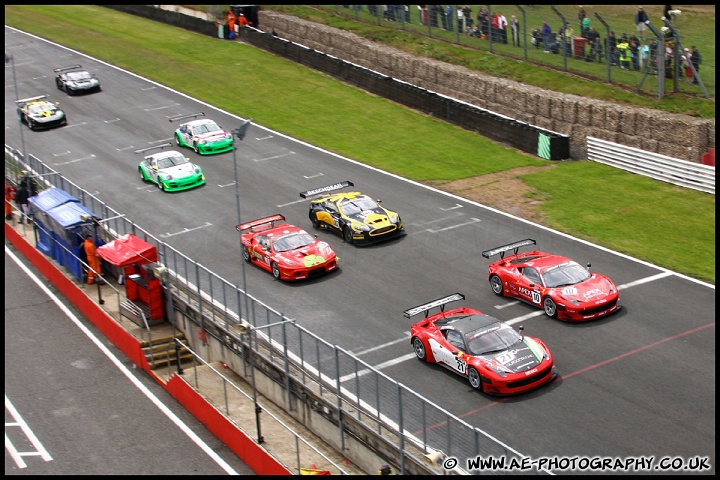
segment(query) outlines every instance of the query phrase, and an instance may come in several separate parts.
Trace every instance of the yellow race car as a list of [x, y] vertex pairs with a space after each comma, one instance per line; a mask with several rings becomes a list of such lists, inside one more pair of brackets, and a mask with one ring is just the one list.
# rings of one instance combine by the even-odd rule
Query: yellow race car
[[405, 231], [399, 214], [389, 210], [380, 205], [381, 200], [376, 200], [359, 192], [334, 192], [343, 188], [355, 186], [349, 180], [299, 193], [302, 198], [310, 198], [309, 217], [314, 229], [327, 229], [340, 235], [346, 242], [357, 245], [366, 245], [405, 235]]

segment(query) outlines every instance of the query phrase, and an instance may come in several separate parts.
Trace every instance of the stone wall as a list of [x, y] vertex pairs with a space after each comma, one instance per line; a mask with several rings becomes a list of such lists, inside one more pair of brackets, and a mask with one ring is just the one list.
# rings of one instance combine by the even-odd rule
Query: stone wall
[[546, 90], [513, 81], [490, 76], [473, 70], [432, 59], [413, 55], [363, 38], [352, 33], [271, 11], [261, 9], [259, 13], [259, 27], [266, 32], [275, 31], [278, 36], [412, 84], [542, 128], [570, 136], [570, 156], [574, 159], [587, 159], [586, 137], [590, 136], [675, 158], [701, 163], [701, 157], [711, 147], [715, 148], [715, 120], [699, 119], [686, 115], [671, 114], [647, 108], [625, 106]]

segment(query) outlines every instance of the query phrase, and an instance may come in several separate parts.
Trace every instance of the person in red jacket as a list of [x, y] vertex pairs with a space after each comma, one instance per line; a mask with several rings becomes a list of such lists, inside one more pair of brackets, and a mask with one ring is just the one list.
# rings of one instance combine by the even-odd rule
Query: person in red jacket
[[87, 284], [94, 284], [96, 276], [102, 275], [101, 268], [101, 264], [96, 252], [96, 248], [93, 239], [92, 235], [88, 234], [86, 237], [83, 245], [89, 267], [87, 279]]
[[249, 25], [250, 23], [244, 15], [245, 14], [240, 13], [237, 19], [237, 24], [238, 22], [239, 27], [243, 27]]

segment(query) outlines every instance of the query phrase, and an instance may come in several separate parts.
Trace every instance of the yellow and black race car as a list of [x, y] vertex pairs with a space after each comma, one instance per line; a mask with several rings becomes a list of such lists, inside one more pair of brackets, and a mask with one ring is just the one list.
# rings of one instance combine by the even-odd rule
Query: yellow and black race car
[[67, 125], [67, 118], [64, 112], [58, 107], [59, 103], [46, 100], [47, 95], [40, 96], [22, 99], [16, 101], [17, 109], [17, 113], [22, 123], [25, 123], [32, 130], [36, 130], [52, 128]]
[[351, 181], [345, 181], [299, 193], [302, 198], [310, 198], [309, 217], [314, 229], [327, 229], [340, 235], [346, 242], [357, 245], [365, 245], [370, 244], [404, 235], [405, 231], [400, 217], [398, 213], [388, 210], [380, 205], [380, 200], [376, 200], [359, 192], [334, 192], [354, 185]]

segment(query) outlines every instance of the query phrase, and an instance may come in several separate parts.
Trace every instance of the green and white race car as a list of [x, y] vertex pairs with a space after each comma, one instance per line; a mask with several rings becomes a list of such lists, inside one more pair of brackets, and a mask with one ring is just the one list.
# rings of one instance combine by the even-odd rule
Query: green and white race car
[[[205, 184], [205, 178], [201, 167], [190, 162], [188, 158], [176, 150], [168, 150], [146, 156], [138, 167], [140, 178], [145, 182], [151, 182], [156, 184], [160, 190], [171, 192], [189, 189]], [[170, 146], [170, 142], [159, 146], [138, 150], [134, 153], [140, 153], [148, 150]]]
[[[177, 146], [192, 148], [197, 154], [206, 155], [232, 151], [234, 142], [233, 137], [231, 133], [222, 129], [215, 121], [203, 118], [201, 119], [195, 119], [185, 123], [181, 124], [179, 128], [175, 130], [174, 135]], [[204, 116], [204, 113], [195, 113], [197, 114], [184, 115], [176, 117], [170, 119], [171, 122], [190, 117]]]

